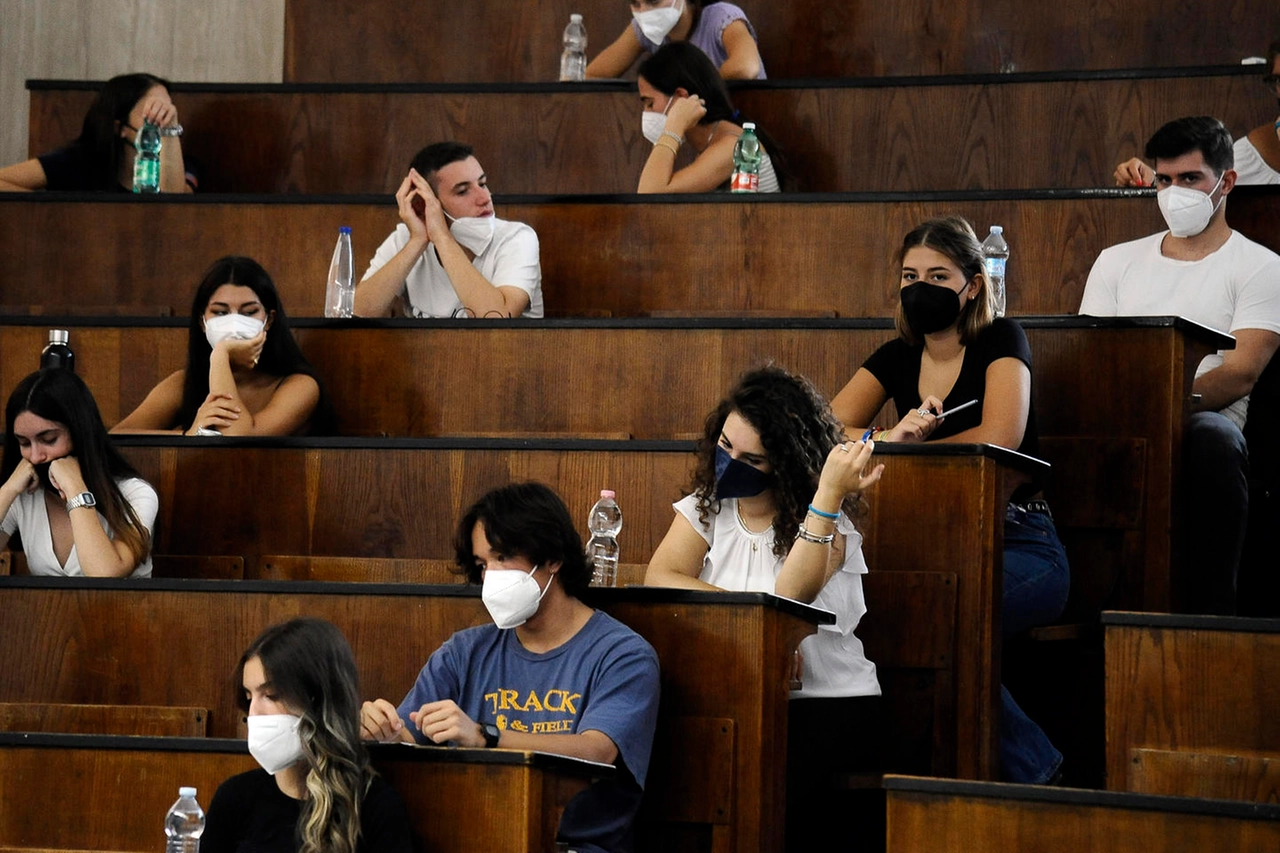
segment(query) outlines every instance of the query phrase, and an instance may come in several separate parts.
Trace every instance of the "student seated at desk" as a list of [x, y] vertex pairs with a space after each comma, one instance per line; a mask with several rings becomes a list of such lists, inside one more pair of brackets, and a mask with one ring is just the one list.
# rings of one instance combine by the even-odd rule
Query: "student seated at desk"
[[592, 578], [581, 540], [561, 499], [539, 482], [506, 486], [489, 492], [465, 513], [454, 537], [457, 562], [472, 583], [483, 582], [483, 601], [494, 623], [457, 632], [433, 653], [398, 708], [382, 698], [363, 704], [363, 735], [370, 739], [542, 751], [617, 765], [616, 778], [593, 785], [570, 801], [561, 820], [559, 838], [576, 851], [630, 851], [631, 825], [639, 806], [655, 730], [659, 693], [659, 665], [653, 648], [630, 628], [579, 600]]
[[214, 262], [198, 287], [192, 304], [186, 369], [176, 371], [155, 387], [138, 407], [111, 430], [117, 433], [172, 433], [195, 435], [201, 430], [215, 430], [224, 435], [284, 436], [303, 433], [326, 434], [332, 430], [332, 414], [314, 368], [299, 349], [272, 279], [256, 261], [246, 257], [227, 256]]
[[[1006, 318], [994, 318], [981, 247], [969, 223], [958, 216], [924, 222], [907, 234], [897, 258], [901, 269], [899, 309], [896, 320], [899, 337], [877, 349], [833, 400], [835, 415], [852, 430], [870, 424], [887, 400], [894, 400], [900, 420], [892, 429], [872, 431], [879, 441], [944, 441], [994, 444], [1037, 456], [1037, 434], [1031, 402], [1030, 348], [1020, 325]], [[1006, 637], [1055, 620], [1066, 606], [1070, 570], [1047, 504], [1032, 486], [1019, 489], [1008, 506], [1004, 526], [1003, 633]], [[1036, 724], [1026, 717], [1002, 687], [1000, 755], [1003, 778], [1010, 782], [1046, 783], [1055, 775], [1063, 758]], [[946, 413], [973, 400], [977, 403], [949, 417]]]
[[128, 191], [133, 187], [135, 142], [145, 120], [160, 128], [161, 138], [159, 187], [161, 192], [191, 193], [197, 180], [185, 167], [181, 143], [182, 128], [166, 81], [148, 74], [134, 73], [115, 77], [108, 81], [95, 98], [85, 116], [80, 136], [65, 147], [0, 169], [0, 191], [62, 190], [67, 191]]
[[[640, 176], [637, 193], [701, 193], [728, 188], [734, 169], [734, 148], [743, 130], [739, 113], [733, 106], [727, 89], [704, 54], [687, 43], [678, 42], [665, 45], [640, 65], [637, 85], [643, 110], [641, 118], [643, 136], [653, 145]], [[759, 193], [777, 193], [790, 177], [774, 140], [762, 129], [756, 130], [762, 147], [757, 183]], [[676, 171], [675, 160], [686, 142], [697, 155], [691, 164]]]
[[836, 620], [800, 642], [802, 687], [793, 694], [789, 710], [787, 811], [788, 849], [817, 849], [829, 837], [837, 807], [826, 780], [834, 773], [879, 770], [876, 745], [880, 689], [875, 670], [854, 630], [867, 609], [860, 577], [868, 571], [856, 525], [861, 493], [878, 481], [884, 466], [869, 469], [873, 444], [845, 441], [828, 405], [808, 381], [773, 366], [750, 371], [707, 418], [691, 493], [675, 504], [674, 522], [652, 557], [645, 576], [646, 585], [696, 589], [770, 592], [835, 612]]
[[0, 477], [0, 549], [16, 531], [20, 533], [31, 574], [102, 577], [150, 577], [152, 530], [158, 510], [158, 496], [111, 443], [94, 400], [83, 380], [66, 368], [47, 368], [24, 378], [13, 391], [7, 402], [3, 460]]
[[701, 0], [630, 0], [633, 20], [618, 38], [590, 61], [585, 70], [586, 78], [616, 78], [624, 74], [643, 53], [653, 54], [665, 43], [687, 43], [701, 51], [723, 79], [765, 79], [766, 73], [759, 53], [755, 31], [743, 10], [733, 3]]
[[407, 811], [399, 795], [373, 770], [361, 739], [357, 668], [348, 642], [337, 627], [324, 620], [300, 618], [265, 629], [242, 656], [239, 666], [243, 686], [239, 704], [247, 714], [249, 750], [261, 768], [229, 778], [220, 785], [211, 802], [200, 844], [201, 853], [295, 853], [410, 853], [413, 849]]

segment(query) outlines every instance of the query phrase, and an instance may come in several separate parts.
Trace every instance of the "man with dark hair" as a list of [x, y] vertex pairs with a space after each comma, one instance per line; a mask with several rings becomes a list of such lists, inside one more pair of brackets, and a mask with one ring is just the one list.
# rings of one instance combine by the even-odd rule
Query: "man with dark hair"
[[443, 141], [423, 148], [413, 159], [409, 172], [395, 195], [401, 223], [379, 247], [355, 293], [355, 313], [359, 316], [389, 316], [398, 307], [406, 317], [543, 317], [538, 237], [529, 225], [496, 218], [486, 175], [467, 144]]
[[361, 725], [366, 739], [544, 751], [617, 765], [616, 778], [592, 786], [570, 802], [562, 818], [559, 837], [577, 851], [629, 851], [631, 824], [641, 799], [657, 717], [659, 690], [658, 660], [653, 648], [630, 628], [579, 600], [592, 578], [582, 544], [561, 498], [543, 484], [523, 483], [496, 489], [483, 496], [462, 518], [455, 535], [456, 560], [471, 582], [483, 582], [482, 599], [494, 623], [457, 632], [432, 655], [398, 709], [382, 698], [363, 704]]
[[1154, 160], [1158, 204], [1170, 230], [1103, 250], [1090, 272], [1079, 313], [1098, 316], [1178, 315], [1236, 337], [1236, 348], [1207, 356], [1199, 366], [1193, 387], [1197, 396], [1184, 441], [1188, 544], [1187, 562], [1199, 576], [1203, 591], [1196, 603], [1208, 613], [1234, 614], [1236, 578], [1244, 537], [1248, 503], [1247, 450], [1242, 433], [1251, 390], [1280, 344], [1280, 256], [1229, 228], [1225, 220], [1226, 199], [1236, 183], [1231, 139], [1222, 123], [1210, 117], [1181, 118], [1163, 126], [1149, 141], [1146, 151]]
[[[1236, 183], [1242, 185], [1280, 184], [1280, 118], [1260, 125], [1234, 142], [1234, 168], [1237, 173]], [[1152, 168], [1138, 158], [1133, 158], [1116, 167], [1114, 178], [1118, 186], [1151, 186], [1155, 175]], [[1266, 60], [1266, 71], [1261, 79], [1268, 91], [1280, 101], [1280, 39], [1269, 45]], [[1147, 151], [1148, 160], [1153, 156]]]

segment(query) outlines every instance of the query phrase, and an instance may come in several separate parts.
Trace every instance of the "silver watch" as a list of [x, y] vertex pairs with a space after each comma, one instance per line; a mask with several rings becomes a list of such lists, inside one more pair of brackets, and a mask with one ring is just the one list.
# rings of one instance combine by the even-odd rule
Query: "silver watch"
[[65, 509], [69, 512], [77, 508], [86, 507], [92, 508], [96, 506], [96, 500], [94, 496], [91, 492], [86, 491], [79, 494], [67, 501]]
[[184, 131], [182, 125], [179, 123], [175, 123], [160, 129], [160, 135], [163, 137], [181, 137]]

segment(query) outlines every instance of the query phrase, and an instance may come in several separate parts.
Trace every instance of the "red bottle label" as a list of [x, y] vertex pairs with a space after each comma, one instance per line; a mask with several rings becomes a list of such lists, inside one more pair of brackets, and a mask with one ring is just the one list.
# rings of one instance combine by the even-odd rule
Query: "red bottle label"
[[731, 183], [731, 192], [758, 192], [758, 174], [750, 174], [738, 171], [735, 171], [732, 176]]

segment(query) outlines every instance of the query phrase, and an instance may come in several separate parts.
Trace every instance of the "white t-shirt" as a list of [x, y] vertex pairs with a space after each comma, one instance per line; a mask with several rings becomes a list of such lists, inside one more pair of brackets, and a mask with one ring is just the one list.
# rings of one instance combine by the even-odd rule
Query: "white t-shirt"
[[1280, 173], [1267, 164], [1247, 136], [1243, 136], [1236, 140], [1233, 147], [1234, 157], [1234, 167], [1237, 173], [1237, 183], [1244, 185], [1280, 184]]
[[[849, 519], [841, 513], [836, 529], [845, 536], [845, 561], [818, 594], [811, 605], [835, 613], [835, 624], [819, 626], [817, 633], [804, 638], [799, 646], [803, 656], [802, 689], [792, 693], [793, 698], [818, 698], [881, 695], [874, 664], [866, 658], [861, 641], [853, 632], [866, 611], [861, 578], [868, 570], [861, 548], [861, 536]], [[688, 495], [673, 506], [709, 544], [700, 580], [730, 591], [774, 592], [776, 579], [785, 561], [773, 553], [773, 529], [752, 534], [740, 521], [737, 499], [721, 500], [719, 513], [709, 518], [706, 527], [698, 520], [697, 495]]]
[[[495, 219], [493, 237], [483, 251], [474, 258], [473, 265], [493, 286], [512, 286], [520, 288], [529, 294], [530, 304], [521, 316], [531, 318], [544, 317], [541, 287], [540, 249], [536, 232], [524, 223]], [[446, 318], [458, 316], [463, 306], [433, 247], [429, 246], [410, 270], [400, 295], [407, 296], [405, 316], [420, 318]], [[403, 249], [410, 240], [408, 227], [401, 222], [377, 250], [362, 280], [369, 278]]]
[[[20, 532], [29, 570], [32, 575], [77, 577], [83, 576], [76, 546], [72, 547], [65, 566], [60, 564], [54, 550], [43, 489], [39, 488], [32, 492], [19, 495], [0, 524], [0, 530], [10, 536], [16, 531]], [[120, 490], [149, 534], [153, 531], [158, 509], [158, 495], [150, 485], [139, 477], [117, 481]], [[152, 563], [149, 555], [129, 576], [136, 578], [151, 577]], [[99, 522], [110, 538], [115, 538], [103, 513], [97, 512]]]
[[[1160, 252], [1166, 232], [1110, 247], [1101, 252], [1089, 275], [1079, 313], [1094, 316], [1141, 316], [1178, 315], [1227, 334], [1242, 329], [1258, 329], [1280, 333], [1280, 256], [1234, 231], [1220, 249], [1198, 261], [1171, 260]], [[1247, 415], [1247, 395], [1221, 411], [1242, 429]], [[1197, 377], [1223, 363], [1222, 351], [1206, 357], [1197, 368]]]

